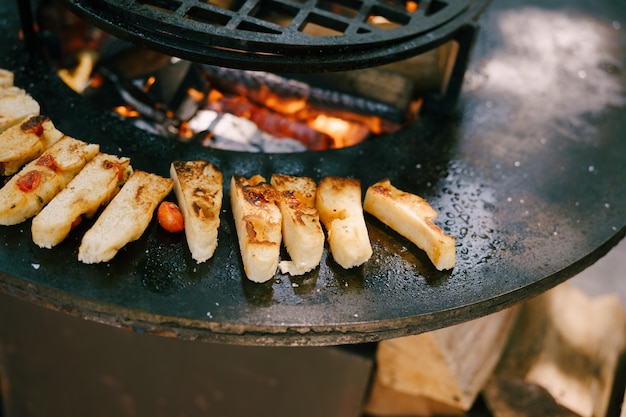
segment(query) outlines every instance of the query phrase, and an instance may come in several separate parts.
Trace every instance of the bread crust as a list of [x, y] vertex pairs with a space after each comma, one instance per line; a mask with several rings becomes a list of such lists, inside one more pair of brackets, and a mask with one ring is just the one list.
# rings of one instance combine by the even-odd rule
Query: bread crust
[[106, 262], [112, 259], [122, 247], [142, 236], [153, 217], [154, 212], [158, 205], [172, 189], [174, 180], [136, 169], [119, 192], [106, 207], [93, 225], [84, 235], [79, 250], [78, 257], [79, 261], [89, 264]]
[[46, 204], [68, 184], [78, 173], [99, 151], [99, 145], [86, 143], [68, 136], [64, 136], [47, 150], [38, 158], [25, 166], [6, 183], [0, 190], [0, 225], [12, 225], [20, 223], [38, 214]]
[[62, 137], [63, 133], [56, 129], [53, 123], [47, 116], [40, 115], [36, 115], [28, 118], [22, 122], [8, 128], [0, 133], [0, 175], [7, 176], [11, 175], [18, 171], [22, 166], [38, 157], [48, 148]]
[[327, 231], [329, 247], [334, 260], [341, 266], [346, 269], [362, 265], [370, 258], [373, 253], [365, 220], [361, 201], [362, 195], [360, 181], [352, 178], [327, 177], [322, 179], [318, 185], [316, 197], [316, 207], [319, 213], [321, 221]]
[[10, 87], [14, 85], [14, 73], [11, 71], [4, 69], [0, 68], [0, 88], [6, 88]]
[[30, 116], [40, 114], [40, 104], [36, 101], [22, 89], [14, 86], [8, 86], [10, 87], [0, 88], [0, 132], [1, 132], [12, 126], [21, 122]]
[[120, 158], [116, 156], [103, 153], [100, 153], [90, 160], [85, 166], [62, 191], [53, 198], [33, 220], [31, 227], [33, 242], [41, 247], [51, 248], [64, 240], [70, 232], [77, 219], [82, 216], [93, 217], [101, 206], [106, 205], [118, 192], [121, 186], [127, 179], [132, 172], [129, 158]]
[[379, 219], [401, 235], [407, 238], [419, 248], [424, 250], [435, 267], [439, 270], [445, 270], [453, 268], [456, 264], [455, 243], [454, 237], [446, 235], [433, 221], [437, 217], [437, 213], [424, 198], [398, 189], [392, 185], [389, 179], [384, 179], [368, 187], [365, 198], [364, 205], [365, 210]]
[[284, 245], [292, 260], [284, 260], [279, 262], [279, 267], [282, 273], [288, 273], [292, 275], [300, 275], [310, 271], [319, 265], [323, 254], [325, 236], [320, 221], [318, 212], [315, 206], [316, 184], [314, 180], [308, 177], [273, 174], [270, 183], [276, 190], [278, 194], [278, 203], [282, 216], [282, 233]]
[[282, 218], [280, 210], [276, 204], [277, 196], [275, 189], [262, 177], [257, 175], [247, 179], [243, 177], [232, 176], [230, 186], [230, 200], [245, 274], [251, 281], [259, 283], [265, 282], [274, 277], [277, 269], [282, 238], [281, 228]]
[[198, 263], [202, 263], [212, 257], [218, 244], [218, 231], [220, 224], [220, 214], [223, 197], [223, 175], [211, 162], [199, 160], [196, 161], [174, 161], [170, 167], [170, 175], [174, 182], [174, 190], [184, 221], [186, 239], [193, 259]]

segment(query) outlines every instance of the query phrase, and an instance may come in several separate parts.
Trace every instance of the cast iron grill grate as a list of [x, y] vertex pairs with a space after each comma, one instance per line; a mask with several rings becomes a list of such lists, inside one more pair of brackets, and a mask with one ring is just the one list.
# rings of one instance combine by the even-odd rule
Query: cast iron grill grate
[[75, 12], [118, 37], [189, 60], [239, 68], [266, 70], [281, 72], [319, 72], [345, 70], [379, 65], [416, 55], [448, 40], [461, 28], [472, 23], [487, 5], [487, 0], [222, 0], [63, 0]]

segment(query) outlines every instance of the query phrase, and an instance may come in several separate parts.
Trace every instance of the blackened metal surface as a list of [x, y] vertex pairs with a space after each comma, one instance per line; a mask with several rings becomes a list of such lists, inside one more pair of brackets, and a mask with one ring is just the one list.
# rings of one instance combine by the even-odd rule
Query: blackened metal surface
[[457, 114], [447, 117], [425, 114], [421, 120], [399, 134], [343, 150], [285, 155], [250, 154], [212, 150], [193, 145], [168, 142], [144, 133], [98, 109], [91, 108], [67, 90], [39, 57], [27, 54], [19, 40], [13, 1], [0, 5], [0, 20], [6, 23], [0, 48], [0, 65], [16, 71], [16, 83], [29, 91], [61, 130], [77, 138], [100, 143], [103, 150], [131, 157], [135, 167], [166, 175], [171, 160], [205, 158], [217, 164], [227, 178], [234, 173], [243, 175], [281, 173], [311, 176], [318, 180], [326, 175], [352, 176], [361, 180], [363, 188], [386, 176], [397, 186], [427, 198], [440, 215], [436, 221], [457, 239], [457, 265], [451, 272], [437, 272], [422, 252], [372, 218], [366, 218], [375, 254], [363, 267], [347, 271], [338, 267], [327, 252], [318, 270], [296, 279], [279, 274], [267, 284], [253, 284], [244, 278], [227, 198], [222, 216], [218, 248], [213, 259], [198, 266], [191, 260], [182, 236], [163, 234], [153, 222], [143, 237], [125, 248], [110, 264], [84, 265], [77, 261], [77, 245], [89, 222], [85, 222], [62, 245], [49, 251], [31, 243], [29, 223], [0, 229], [0, 286], [5, 292], [85, 318], [130, 329], [181, 338], [254, 345], [322, 345], [372, 341], [427, 331], [487, 315], [540, 293], [571, 277], [600, 258], [626, 234], [626, 57], [625, 10], [614, 1], [524, 1], [504, 0], [493, 3], [484, 16]]
[[[121, 38], [192, 61], [237, 68], [267, 70], [278, 72], [315, 72], [347, 70], [378, 65], [417, 55], [452, 39], [459, 30], [474, 23], [475, 19], [484, 9], [490, 0], [444, 0], [411, 2], [401, 1], [397, 2], [376, 0], [334, 1], [251, 0], [212, 2], [196, 0], [105, 0], [97, 2], [81, 0], [63, 0], [67, 6], [96, 25]], [[407, 2], [414, 6], [416, 10], [407, 10]]]

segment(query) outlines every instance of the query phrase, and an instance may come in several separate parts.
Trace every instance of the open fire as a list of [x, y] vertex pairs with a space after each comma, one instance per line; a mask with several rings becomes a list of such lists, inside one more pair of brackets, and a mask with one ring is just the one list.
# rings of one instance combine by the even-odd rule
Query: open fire
[[[121, 117], [132, 118], [138, 127], [160, 135], [185, 141], [197, 141], [206, 146], [248, 151], [287, 152], [330, 149], [352, 146], [380, 133], [394, 133], [416, 119], [423, 100], [416, 92], [416, 81], [404, 71], [390, 71], [388, 67], [314, 75], [275, 74], [266, 72], [231, 69], [186, 61], [131, 45], [87, 24], [51, 0], [40, 7], [41, 22], [48, 22], [40, 30], [50, 34], [47, 39], [55, 39], [56, 51], [50, 53], [60, 75], [70, 87], [97, 103], [106, 105]], [[417, 62], [424, 74], [424, 67], [443, 65], [439, 49], [437, 54]], [[406, 7], [417, 7], [415, 2], [408, 2]]]

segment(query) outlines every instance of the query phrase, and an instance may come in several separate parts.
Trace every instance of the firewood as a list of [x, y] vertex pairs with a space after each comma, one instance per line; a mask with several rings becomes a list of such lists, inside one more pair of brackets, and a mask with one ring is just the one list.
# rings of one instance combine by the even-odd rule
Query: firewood
[[[612, 294], [592, 299], [580, 290], [569, 284], [564, 284], [522, 305], [519, 318], [501, 361], [483, 394], [484, 398], [494, 417], [526, 416], [531, 414], [517, 412], [521, 409], [515, 403], [519, 397], [525, 396], [528, 390], [540, 387], [559, 405], [560, 413], [551, 415], [577, 415], [583, 417], [605, 417], [609, 406], [617, 367], [626, 347], [626, 316], [617, 296]], [[570, 414], [564, 414], [563, 408], [569, 410]]]
[[365, 413], [372, 416], [387, 416], [391, 417], [402, 416], [465, 416], [465, 411], [458, 407], [447, 404], [425, 396], [405, 393], [384, 384], [379, 378], [375, 378], [372, 385], [367, 402], [364, 409]]
[[371, 393], [365, 408], [366, 412], [372, 415], [387, 416], [397, 415], [412, 416], [419, 416], [440, 414], [451, 415], [459, 415], [469, 410], [499, 361], [500, 356], [505, 347], [517, 313], [517, 308], [513, 307], [485, 317], [450, 327], [422, 334], [383, 341], [379, 343], [377, 353], [377, 368]]

